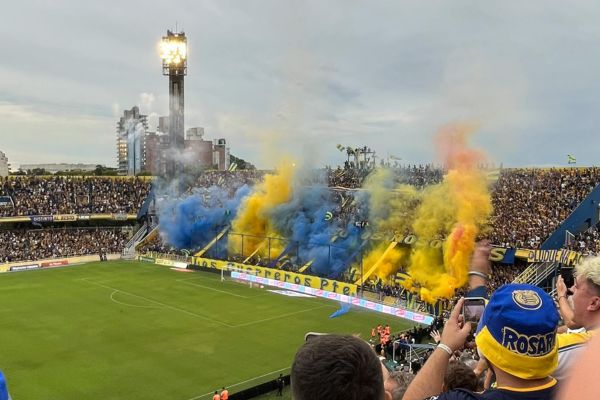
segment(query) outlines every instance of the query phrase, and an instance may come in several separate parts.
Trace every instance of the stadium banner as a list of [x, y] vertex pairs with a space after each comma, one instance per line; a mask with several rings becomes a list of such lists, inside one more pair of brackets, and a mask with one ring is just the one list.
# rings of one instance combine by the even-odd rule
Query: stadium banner
[[238, 279], [257, 283], [268, 286], [272, 286], [294, 291], [314, 296], [349, 304], [374, 311], [402, 318], [423, 324], [430, 325], [433, 323], [433, 317], [412, 311], [382, 304], [352, 296], [333, 292], [308, 286], [262, 277], [251, 273], [232, 271], [231, 276], [234, 279]]
[[157, 258], [155, 261], [155, 264], [159, 265], [168, 266], [172, 267], [175, 266], [175, 261], [168, 259], [161, 258]]
[[515, 257], [516, 253], [516, 248], [492, 247], [490, 252], [489, 261], [496, 262], [504, 264], [514, 264]]
[[530, 250], [527, 258], [528, 262], [558, 262], [562, 264], [569, 265], [574, 265], [578, 263], [582, 256], [583, 255], [575, 251], [567, 250]]
[[82, 215], [78, 215], [78, 220], [90, 220], [91, 216], [90, 214], [80, 214]]
[[151, 257], [141, 256], [139, 256], [138, 259], [139, 261], [152, 263], [156, 263], [156, 259]]
[[[22, 262], [14, 262], [0, 265], [0, 273], [12, 271], [16, 267], [38, 265], [42, 268], [47, 268], [68, 265], [72, 266], [74, 265], [97, 261], [99, 260], [98, 255], [88, 255], [84, 256], [71, 257], [64, 259], [51, 259], [37, 260], [35, 264], [31, 261]], [[121, 259], [121, 253], [112, 253], [107, 255], [107, 260], [116, 260]], [[57, 261], [60, 265], [56, 265]]]
[[10, 196], [0, 196], [0, 206], [5, 206], [13, 203]]
[[32, 219], [28, 216], [22, 216], [18, 217], [1, 217], [0, 219], [0, 223], [4, 223], [23, 222], [30, 222], [31, 220]]
[[53, 215], [54, 221], [76, 221], [78, 218], [79, 217], [75, 214], [58, 214], [60, 215]]
[[59, 260], [42, 262], [40, 265], [43, 268], [47, 268], [60, 266], [64, 266], [69, 264], [69, 260], [63, 259], [64, 260]]
[[52, 222], [53, 220], [53, 216], [51, 215], [37, 215], [35, 216], [30, 216], [31, 222], [39, 223], [42, 222]]
[[344, 295], [356, 295], [357, 291], [357, 285], [319, 277], [280, 270], [278, 269], [268, 268], [251, 265], [220, 260], [216, 260], [198, 257], [193, 257], [193, 264], [205, 268], [222, 270], [223, 269], [231, 269], [249, 274], [279, 281], [284, 283], [288, 282], [294, 284], [321, 290], [327, 290], [336, 293], [340, 293]]
[[128, 219], [128, 214], [122, 213], [114, 213], [116, 214], [112, 214], [112, 219], [116, 221], [123, 221]]
[[9, 271], [13, 272], [29, 270], [36, 269], [40, 268], [39, 264], [27, 264], [29, 265], [24, 265], [14, 266], [10, 267]]

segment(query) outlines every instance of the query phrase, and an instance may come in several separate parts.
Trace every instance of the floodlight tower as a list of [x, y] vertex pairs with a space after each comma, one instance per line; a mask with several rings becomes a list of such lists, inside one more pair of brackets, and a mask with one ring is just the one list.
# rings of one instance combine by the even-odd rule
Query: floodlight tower
[[183, 162], [178, 159], [180, 155], [183, 156], [184, 146], [184, 78], [187, 73], [187, 39], [184, 32], [173, 32], [167, 29], [167, 36], [163, 36], [160, 47], [161, 53], [163, 76], [169, 76], [169, 132], [170, 144], [173, 154], [169, 155], [166, 170], [167, 176], [171, 177], [175, 177], [183, 172]]

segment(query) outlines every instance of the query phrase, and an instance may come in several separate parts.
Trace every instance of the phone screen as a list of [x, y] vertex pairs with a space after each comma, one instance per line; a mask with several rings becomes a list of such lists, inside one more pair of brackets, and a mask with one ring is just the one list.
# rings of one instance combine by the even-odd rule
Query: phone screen
[[485, 306], [485, 299], [481, 298], [465, 298], [463, 306], [463, 316], [465, 322], [470, 322], [476, 325], [480, 320], [484, 310]]

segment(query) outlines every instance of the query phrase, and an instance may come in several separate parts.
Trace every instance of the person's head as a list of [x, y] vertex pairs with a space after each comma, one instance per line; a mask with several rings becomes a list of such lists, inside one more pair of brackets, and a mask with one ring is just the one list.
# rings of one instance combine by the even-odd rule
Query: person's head
[[382, 367], [384, 386], [385, 396], [385, 400], [401, 400], [405, 393], [408, 386], [414, 377], [414, 375], [407, 372], [401, 371], [397, 371], [389, 372], [386, 367], [382, 363]]
[[362, 400], [383, 400], [384, 396], [382, 368], [380, 360], [368, 344], [363, 340], [353, 336], [333, 335], [322, 335], [312, 337], [302, 345], [295, 355], [291, 370], [291, 387], [293, 398], [297, 400], [317, 400], [321, 399], [334, 400], [339, 399]]
[[443, 387], [443, 391], [447, 391], [457, 389], [464, 389], [477, 392], [478, 380], [472, 369], [465, 364], [459, 361], [451, 361], [448, 365], [445, 373]]
[[478, 326], [475, 340], [481, 356], [485, 358], [494, 370], [499, 369], [507, 374], [524, 380], [539, 379], [547, 377], [556, 369], [558, 361], [558, 346], [556, 338], [556, 332], [559, 316], [552, 298], [538, 287], [527, 284], [507, 284], [496, 290], [485, 308]]
[[600, 321], [596, 321], [600, 316], [600, 257], [590, 257], [583, 260], [580, 264], [575, 267], [574, 275], [575, 279], [574, 284], [571, 288], [573, 305], [573, 321], [576, 325], [590, 328]]

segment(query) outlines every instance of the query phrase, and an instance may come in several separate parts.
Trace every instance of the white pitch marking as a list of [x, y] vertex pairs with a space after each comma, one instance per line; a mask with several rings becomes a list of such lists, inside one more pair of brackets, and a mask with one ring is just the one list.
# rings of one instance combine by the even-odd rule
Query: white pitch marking
[[130, 304], [118, 301], [119, 300], [114, 299], [114, 295], [117, 293], [122, 292], [119, 290], [115, 290], [111, 293], [110, 298], [111, 300], [116, 303], [119, 304], [126, 306], [142, 308], [159, 308], [161, 307], [154, 306], [150, 306], [138, 305]]
[[197, 314], [181, 308], [173, 306], [154, 300], [138, 295], [131, 293], [109, 286], [101, 284], [85, 279], [83, 279], [85, 282], [99, 286], [107, 289], [114, 290], [124, 293], [131, 296], [140, 298], [153, 303], [160, 305], [164, 307], [184, 313], [190, 315], [221, 325], [225, 326], [229, 328], [233, 328], [234, 326], [221, 321], [216, 320], [199, 314]]
[[[245, 384], [245, 383], [261, 378], [289, 369], [291, 367], [286, 367], [281, 369], [264, 374], [238, 383], [225, 386], [228, 388], [230, 388]], [[210, 395], [214, 393], [212, 390], [211, 392], [188, 399], [189, 400], [195, 400], [200, 399], [206, 396]]]
[[190, 285], [199, 287], [222, 293], [241, 298], [248, 299], [252, 297], [250, 297], [241, 295], [230, 292], [217, 289], [211, 287], [198, 284], [189, 282], [190, 279], [180, 279], [176, 282], [181, 282]]
[[269, 321], [287, 317], [290, 316], [310, 311], [327, 307], [333, 307], [330, 305], [322, 305], [320, 306], [314, 307], [285, 314], [279, 315], [269, 318], [267, 318], [246, 323], [236, 325], [231, 328], [236, 328], [248, 326]]

